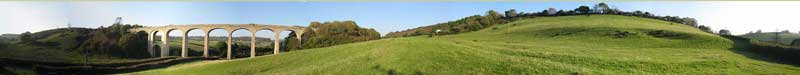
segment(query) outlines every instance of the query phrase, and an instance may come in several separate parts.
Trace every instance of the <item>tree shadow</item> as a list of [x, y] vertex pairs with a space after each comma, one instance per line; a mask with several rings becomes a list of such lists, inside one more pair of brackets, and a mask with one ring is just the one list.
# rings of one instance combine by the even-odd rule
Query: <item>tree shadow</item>
[[761, 61], [765, 61], [770, 63], [774, 63], [791, 65], [796, 67], [800, 67], [800, 64], [796, 63], [798, 62], [792, 62], [784, 59], [778, 58], [780, 57], [769, 56], [765, 54], [762, 54], [754, 53], [751, 47], [753, 47], [753, 45], [750, 39], [736, 36], [722, 36], [734, 42], [733, 47], [728, 49], [729, 50], [735, 53], [740, 54], [747, 57], [747, 58]]
[[0, 75], [19, 75], [9, 70], [7, 70], [3, 64], [0, 64]]

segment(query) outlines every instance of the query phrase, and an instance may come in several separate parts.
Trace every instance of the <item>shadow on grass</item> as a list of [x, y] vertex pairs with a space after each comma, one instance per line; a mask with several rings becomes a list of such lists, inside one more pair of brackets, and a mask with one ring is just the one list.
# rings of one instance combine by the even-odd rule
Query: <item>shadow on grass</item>
[[36, 68], [35, 70], [41, 74], [53, 73], [58, 74], [72, 74], [83, 75], [104, 74], [126, 73], [133, 72], [135, 72], [153, 69], [164, 68], [172, 66], [179, 64], [198, 61], [214, 59], [214, 58], [192, 57], [188, 57], [186, 58], [179, 58], [167, 60], [150, 62], [146, 63], [139, 64], [127, 66], [108, 67], [86, 66], [78, 66], [56, 67], [51, 67], [45, 68], [45, 66], [41, 66], [43, 69]]
[[0, 75], [19, 75], [15, 73], [14, 72], [7, 70], [3, 64], [0, 64]]
[[[732, 48], [728, 49], [729, 50], [738, 54], [744, 55], [748, 58], [756, 60], [765, 61], [772, 63], [774, 63], [792, 65], [796, 67], [800, 67], [800, 63], [796, 62], [795, 63], [792, 59], [788, 59], [781, 56], [767, 53], [764, 53], [765, 49], [760, 52], [756, 52], [761, 49], [756, 50], [756, 49], [752, 47], [756, 46], [749, 40], [751, 39], [735, 36], [722, 36], [728, 39], [733, 41], [734, 43]], [[771, 50], [770, 48], [766, 50]]]

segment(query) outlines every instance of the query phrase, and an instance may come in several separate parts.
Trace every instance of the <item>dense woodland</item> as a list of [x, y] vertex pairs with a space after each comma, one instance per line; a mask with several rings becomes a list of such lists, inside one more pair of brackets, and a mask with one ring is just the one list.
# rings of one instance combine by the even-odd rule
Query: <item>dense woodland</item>
[[619, 10], [615, 8], [610, 8], [608, 4], [604, 3], [600, 3], [595, 5], [591, 8], [588, 6], [580, 6], [572, 10], [557, 10], [552, 8], [538, 12], [529, 13], [523, 12], [519, 12], [514, 9], [507, 10], [502, 14], [496, 11], [492, 10], [487, 11], [484, 15], [475, 15], [463, 18], [458, 20], [421, 27], [396, 32], [392, 32], [388, 33], [385, 37], [404, 37], [408, 36], [429, 35], [435, 33], [438, 35], [456, 34], [458, 33], [469, 32], [492, 27], [492, 26], [506, 23], [512, 21], [520, 19], [554, 16], [561, 16], [584, 15], [588, 16], [596, 14], [604, 14], [617, 15], [634, 16], [655, 19], [687, 25], [698, 28], [706, 32], [713, 33], [709, 26], [697, 25], [697, 21], [693, 18], [684, 17], [676, 16], [658, 16], [649, 12], [637, 11], [628, 12]]
[[77, 52], [92, 56], [109, 56], [113, 57], [136, 58], [145, 58], [149, 57], [146, 51], [146, 33], [143, 32], [139, 33], [133, 33], [126, 31], [129, 29], [143, 26], [138, 25], [123, 24], [114, 24], [108, 27], [100, 27], [96, 29], [82, 28], [62, 28], [42, 31], [34, 33], [26, 32], [19, 35], [19, 42], [14, 43], [28, 46], [47, 47], [54, 48], [71, 52]]
[[[364, 41], [380, 39], [380, 33], [373, 29], [369, 28], [362, 28], [357, 25], [355, 21], [334, 21], [330, 22], [310, 22], [309, 27], [315, 30], [307, 30], [302, 37], [302, 42], [300, 47], [294, 46], [292, 45], [297, 45], [296, 41], [289, 41], [288, 44], [290, 50], [300, 48], [300, 49], [317, 48], [330, 46], [349, 43]], [[286, 38], [291, 39], [297, 38], [295, 36], [291, 36]], [[290, 33], [292, 35], [295, 33]]]

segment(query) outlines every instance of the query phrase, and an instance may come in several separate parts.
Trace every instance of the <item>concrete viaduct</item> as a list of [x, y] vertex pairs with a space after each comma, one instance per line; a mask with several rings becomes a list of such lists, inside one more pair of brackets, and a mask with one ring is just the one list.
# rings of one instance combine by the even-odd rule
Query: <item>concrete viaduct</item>
[[[187, 33], [192, 30], [201, 30], [204, 34], [204, 42], [203, 57], [208, 57], [209, 55], [208, 51], [209, 45], [209, 34], [211, 30], [218, 29], [223, 29], [227, 31], [227, 59], [231, 59], [232, 45], [232, 33], [237, 30], [244, 29], [251, 32], [251, 43], [250, 58], [255, 57], [256, 53], [255, 52], [256, 43], [255, 36], [256, 32], [260, 30], [270, 30], [275, 34], [273, 39], [274, 43], [274, 47], [273, 54], [278, 54], [280, 47], [279, 40], [279, 36], [280, 32], [285, 31], [295, 31], [295, 37], [301, 37], [304, 31], [309, 28], [304, 27], [292, 26], [267, 25], [255, 24], [192, 24], [190, 25], [170, 25], [162, 26], [146, 27], [130, 29], [129, 32], [138, 32], [143, 31], [148, 34], [148, 52], [153, 56], [155, 56], [153, 48], [156, 44], [155, 45], [153, 41], [156, 35], [156, 33], [161, 32], [163, 36], [161, 36], [161, 46], [160, 57], [169, 56], [169, 49], [168, 40], [169, 32], [175, 30], [181, 30], [182, 39], [181, 48], [181, 57], [187, 57]], [[301, 41], [301, 38], [297, 39]]]

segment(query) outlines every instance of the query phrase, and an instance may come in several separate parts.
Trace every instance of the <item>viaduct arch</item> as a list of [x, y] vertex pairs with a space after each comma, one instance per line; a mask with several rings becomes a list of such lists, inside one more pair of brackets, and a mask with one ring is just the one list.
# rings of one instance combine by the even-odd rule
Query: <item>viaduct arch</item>
[[[160, 53], [160, 57], [168, 56], [169, 51], [168, 40], [169, 32], [173, 30], [182, 30], [180, 35], [182, 36], [181, 51], [181, 57], [187, 57], [187, 33], [192, 30], [201, 30], [204, 34], [204, 42], [203, 57], [208, 57], [209, 55], [208, 51], [209, 43], [209, 34], [211, 30], [218, 29], [223, 29], [227, 31], [227, 51], [226, 58], [231, 60], [232, 44], [232, 35], [235, 30], [242, 29], [246, 30], [251, 32], [251, 43], [250, 58], [255, 57], [256, 53], [255, 54], [256, 39], [255, 41], [256, 36], [255, 34], [260, 30], [270, 30], [275, 34], [273, 39], [274, 43], [273, 54], [279, 54], [280, 45], [279, 40], [280, 42], [280, 32], [285, 31], [294, 31], [296, 37], [301, 37], [306, 29], [310, 29], [306, 27], [292, 26], [269, 25], [257, 24], [191, 24], [189, 25], [172, 25], [160, 26], [146, 27], [130, 29], [129, 32], [136, 32], [143, 31], [148, 33], [148, 42], [147, 49], [151, 56], [155, 56], [153, 49], [156, 44], [153, 42], [156, 34], [158, 32], [162, 33], [161, 39], [162, 43], [159, 43], [161, 48]], [[301, 38], [297, 38], [298, 40], [302, 40]]]

